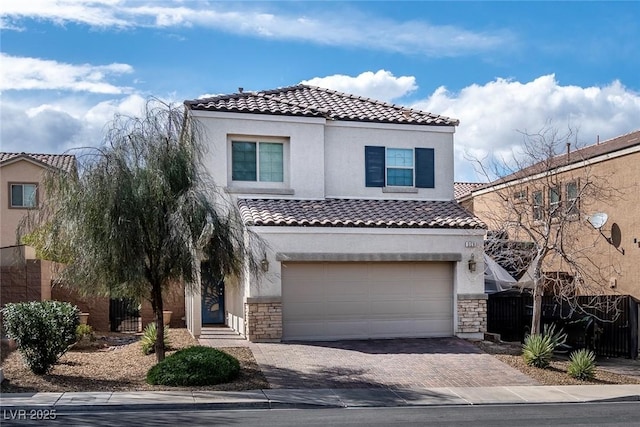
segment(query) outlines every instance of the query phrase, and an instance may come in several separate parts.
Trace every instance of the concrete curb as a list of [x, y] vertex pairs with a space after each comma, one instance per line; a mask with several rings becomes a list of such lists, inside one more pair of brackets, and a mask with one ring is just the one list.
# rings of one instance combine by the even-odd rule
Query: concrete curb
[[540, 386], [437, 388], [431, 389], [270, 389], [241, 392], [189, 391], [177, 392], [85, 393], [36, 393], [0, 394], [0, 411], [54, 410], [59, 413], [114, 411], [140, 411], [157, 410], [168, 411], [201, 410], [286, 409], [311, 409], [334, 408], [459, 406], [480, 406], [522, 404], [600, 403], [615, 402], [640, 402], [640, 385], [622, 386]]

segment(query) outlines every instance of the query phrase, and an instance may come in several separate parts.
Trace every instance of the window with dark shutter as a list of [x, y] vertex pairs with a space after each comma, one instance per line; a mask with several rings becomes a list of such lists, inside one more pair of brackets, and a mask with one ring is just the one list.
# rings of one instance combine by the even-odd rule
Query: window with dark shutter
[[365, 174], [366, 187], [385, 187], [385, 147], [377, 146], [365, 146]]
[[434, 148], [416, 148], [415, 151], [416, 177], [415, 182], [415, 186], [419, 188], [435, 188]]

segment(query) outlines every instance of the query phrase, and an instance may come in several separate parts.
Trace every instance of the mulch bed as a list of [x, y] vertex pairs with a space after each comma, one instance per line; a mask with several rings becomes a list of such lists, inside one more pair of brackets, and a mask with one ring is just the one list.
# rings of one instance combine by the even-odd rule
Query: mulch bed
[[[234, 381], [224, 384], [202, 387], [182, 387], [152, 386], [145, 382], [146, 373], [156, 362], [155, 354], [143, 355], [139, 341], [140, 334], [96, 334], [96, 341], [72, 348], [61, 357], [58, 364], [54, 366], [47, 375], [37, 376], [24, 366], [21, 355], [16, 350], [2, 361], [5, 379], [1, 386], [0, 391], [12, 393], [21, 392], [66, 392], [89, 391], [197, 390], [216, 390], [235, 391], [270, 388], [249, 348], [232, 347], [219, 349], [239, 359], [241, 369], [240, 374]], [[171, 344], [167, 356], [180, 349], [199, 344], [186, 329], [170, 329], [169, 334]]]

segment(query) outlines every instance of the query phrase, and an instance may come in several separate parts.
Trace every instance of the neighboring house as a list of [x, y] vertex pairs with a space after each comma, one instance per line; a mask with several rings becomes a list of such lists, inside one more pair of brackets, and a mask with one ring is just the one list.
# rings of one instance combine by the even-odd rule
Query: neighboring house
[[470, 198], [469, 197], [472, 191], [486, 185], [482, 183], [462, 182], [454, 182], [454, 194], [455, 200], [459, 202], [464, 208], [472, 212], [472, 204], [469, 203]]
[[[198, 291], [187, 295], [187, 327], [198, 337], [203, 324], [225, 323], [252, 341], [313, 340], [443, 336], [482, 337], [486, 327], [486, 297], [484, 293], [482, 244], [486, 226], [454, 201], [453, 136], [458, 120], [308, 85], [300, 85], [267, 91], [239, 93], [184, 102], [188, 110], [204, 127], [209, 149], [205, 164], [215, 180], [236, 201], [243, 219], [268, 245], [262, 264], [265, 273], [259, 283], [249, 277], [224, 279], [217, 291], [202, 296]], [[204, 263], [201, 280], [219, 282], [208, 273]]]
[[[516, 174], [477, 188], [459, 200], [461, 204], [489, 225], [490, 231], [501, 229], [499, 212], [505, 201], [503, 197], [507, 193], [514, 203], [525, 203], [532, 221], [544, 220], [543, 216], [549, 206], [557, 205], [573, 222], [569, 225], [576, 228], [572, 236], [594, 267], [599, 268], [605, 277], [602, 284], [590, 284], [592, 289], [599, 288], [604, 293], [612, 292], [631, 295], [640, 300], [640, 166], [640, 130], [553, 157], [551, 161], [534, 165]], [[611, 189], [611, 198], [582, 200], [576, 196], [578, 190], [588, 177], [593, 185]], [[606, 213], [607, 219], [600, 230], [602, 237], [586, 219], [598, 213]], [[544, 179], [556, 185], [546, 191], [536, 185]], [[558, 266], [547, 264], [543, 270], [549, 273], [559, 271]]]
[[[79, 307], [82, 311], [90, 313], [89, 323], [96, 330], [105, 331], [118, 328], [114, 320], [113, 303], [106, 297], [82, 297], [71, 289], [60, 286], [51, 287], [55, 264], [46, 260], [38, 259], [33, 248], [21, 245], [17, 241], [17, 228], [25, 215], [32, 209], [37, 209], [45, 198], [43, 182], [45, 172], [53, 168], [70, 173], [76, 173], [76, 159], [74, 155], [58, 154], [0, 153], [0, 307], [7, 303], [46, 300], [51, 299], [71, 302]], [[171, 325], [175, 327], [184, 327], [184, 297], [181, 285], [167, 293], [164, 308], [173, 312]], [[140, 317], [140, 324], [144, 325], [154, 320], [150, 304], [146, 301], [141, 304]]]
[[43, 179], [46, 171], [55, 168], [71, 173], [75, 173], [76, 161], [73, 155], [19, 153], [10, 153], [0, 152], [0, 247], [12, 246], [18, 244], [16, 233], [17, 227], [29, 209], [37, 208], [40, 201], [44, 199]]

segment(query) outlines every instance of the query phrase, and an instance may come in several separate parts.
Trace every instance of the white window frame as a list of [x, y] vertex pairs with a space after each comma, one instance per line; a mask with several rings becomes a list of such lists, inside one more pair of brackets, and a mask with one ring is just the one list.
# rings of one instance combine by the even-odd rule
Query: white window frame
[[[9, 182], [9, 207], [13, 209], [32, 209], [38, 207], [38, 183], [28, 182]], [[23, 204], [20, 205], [14, 204], [13, 197], [13, 188], [17, 186], [22, 186], [22, 196]], [[34, 191], [33, 192], [34, 197], [32, 203], [34, 204], [24, 204], [25, 200], [28, 200], [25, 196], [24, 191], [25, 186], [33, 187]]]
[[[237, 134], [228, 134], [227, 139], [227, 175], [228, 189], [233, 192], [250, 192], [255, 189], [278, 190], [284, 190], [291, 192], [289, 188], [290, 138], [286, 137]], [[283, 174], [283, 182], [259, 181], [259, 143], [265, 143], [275, 143], [282, 144], [283, 150], [282, 156]], [[258, 144], [256, 148], [256, 181], [251, 181], [233, 180], [233, 159], [232, 148], [233, 142], [249, 142]]]
[[[580, 210], [580, 190], [579, 179], [569, 181], [564, 184], [565, 198], [566, 203], [565, 207], [566, 215], [571, 219], [578, 219]], [[569, 197], [569, 185], [575, 185], [576, 190], [576, 194], [574, 198]], [[573, 211], [570, 210], [573, 205]]]
[[[393, 147], [389, 147], [385, 146], [385, 169], [384, 173], [385, 183], [385, 187], [400, 188], [415, 188], [416, 179], [415, 148]], [[389, 184], [388, 179], [388, 173], [387, 173], [389, 169], [412, 169], [412, 183], [410, 186], [398, 185], [393, 185]], [[401, 166], [389, 166], [387, 161], [388, 157], [388, 150], [404, 150], [411, 151], [412, 165], [411, 167]]]
[[[542, 221], [544, 220], [545, 195], [543, 190], [536, 190], [532, 192], [532, 217], [535, 222]], [[536, 194], [541, 194], [541, 199], [539, 205], [536, 201]]]
[[[560, 183], [548, 188], [549, 214], [552, 218], [556, 218], [562, 215], [562, 186]], [[555, 202], [552, 201], [552, 193], [556, 194], [559, 199]]]

